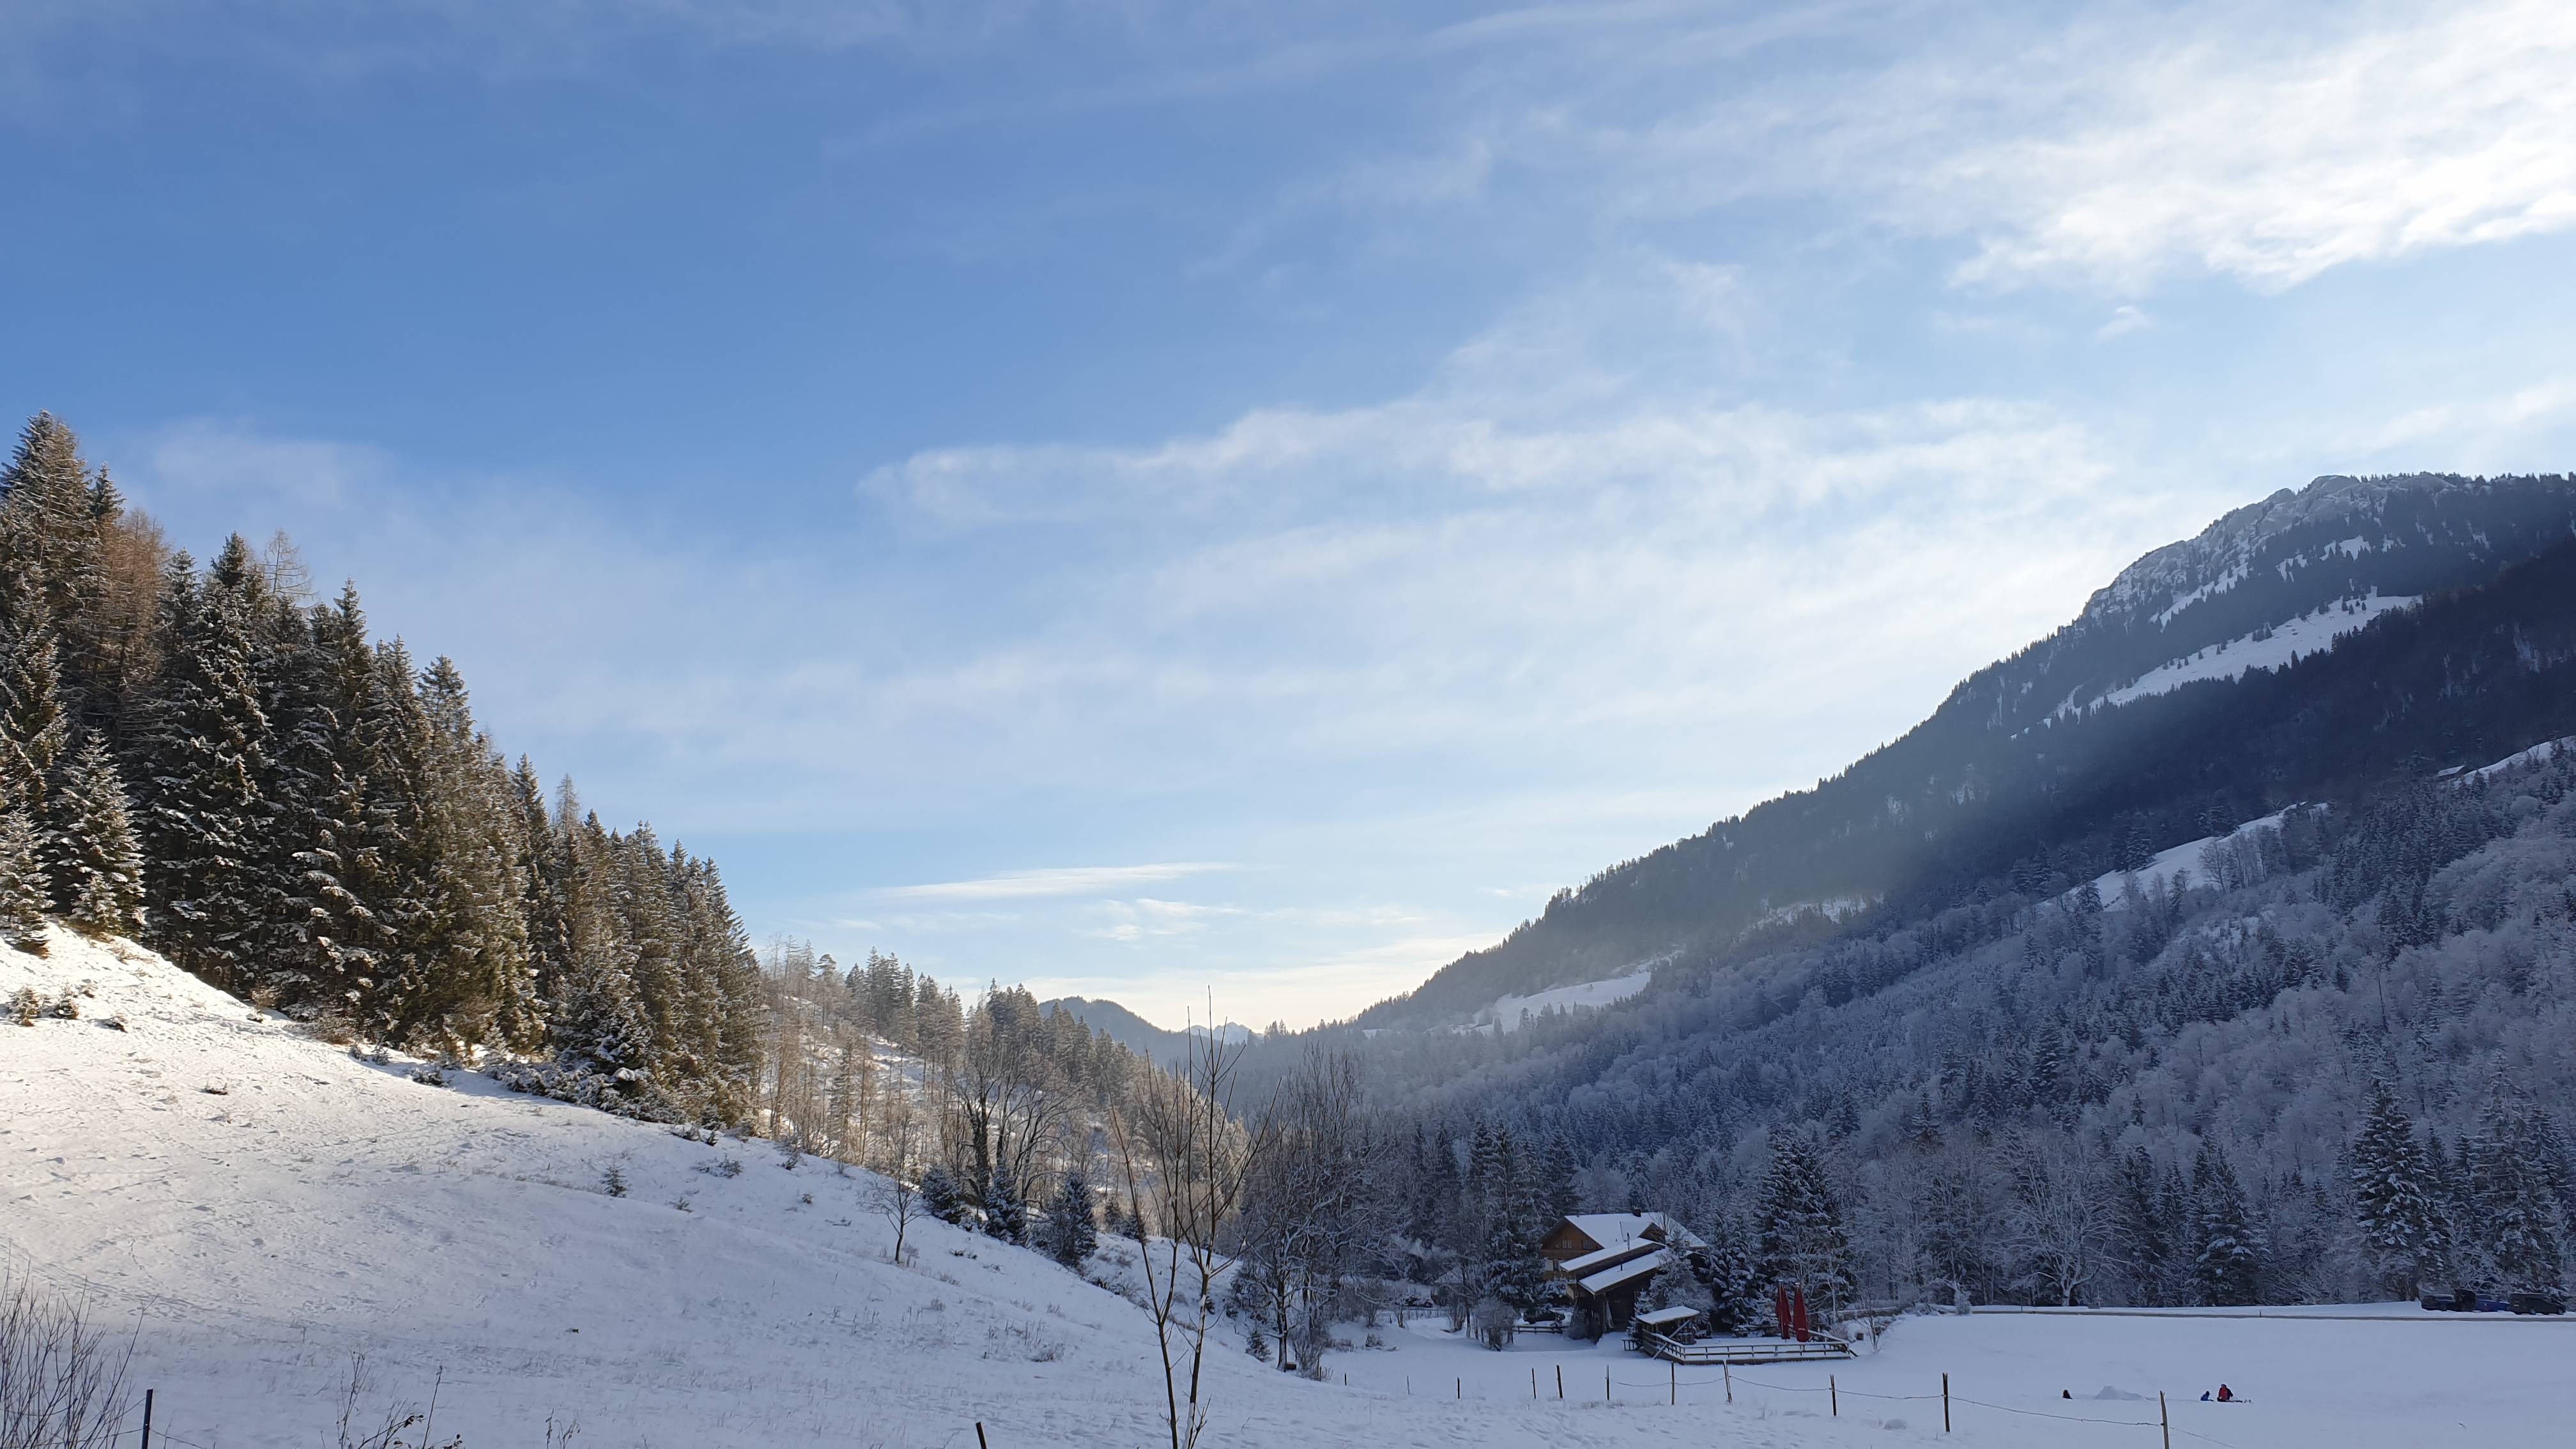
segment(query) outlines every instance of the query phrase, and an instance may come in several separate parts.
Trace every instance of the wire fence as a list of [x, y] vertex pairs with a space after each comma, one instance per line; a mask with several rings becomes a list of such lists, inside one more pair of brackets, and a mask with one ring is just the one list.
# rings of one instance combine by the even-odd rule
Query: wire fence
[[[2071, 1423], [2160, 1431], [2169, 1445], [2174, 1436], [2227, 1449], [2236, 1449], [2222, 1439], [2173, 1424], [2159, 1401], [2159, 1419], [2112, 1418], [2057, 1412], [1980, 1400], [1951, 1390], [1945, 1374], [1941, 1391], [1903, 1394], [1841, 1388], [1835, 1375], [1823, 1386], [1771, 1382], [1724, 1370], [1715, 1378], [1687, 1378], [1675, 1368], [1663, 1383], [1616, 1378], [1614, 1369], [1603, 1373], [1604, 1401], [1616, 1405], [1615, 1390], [1665, 1391], [1668, 1403], [1677, 1404], [1682, 1394], [1722, 1392], [1730, 1404], [1737, 1387], [1787, 1394], [1826, 1395], [1838, 1416], [1840, 1398], [1890, 1403], [1942, 1403], [1945, 1432], [1955, 1432], [1950, 1421], [1954, 1408], [1969, 1407], [2023, 1417]], [[157, 1417], [147, 1428], [141, 1423], [91, 1442], [103, 1449], [146, 1449], [146, 1444], [181, 1449], [216, 1449], [210, 1445], [174, 1432]], [[1556, 1399], [1567, 1398], [1560, 1365]], [[1533, 1368], [1532, 1396], [1545, 1398]], [[1453, 1379], [1453, 1392], [1464, 1399], [1463, 1378]], [[984, 1443], [982, 1423], [974, 1425], [980, 1443]]]
[[[1835, 1374], [1824, 1385], [1794, 1384], [1759, 1379], [1724, 1367], [1713, 1377], [1686, 1376], [1674, 1365], [1663, 1382], [1617, 1378], [1615, 1370], [1604, 1370], [1600, 1379], [1602, 1402], [1619, 1405], [1618, 1390], [1640, 1391], [1675, 1405], [1685, 1396], [1724, 1394], [1730, 1404], [1737, 1387], [1773, 1393], [1826, 1396], [1837, 1416], [1841, 1398], [1887, 1403], [1942, 1404], [1945, 1432], [1958, 1432], [1951, 1424], [1956, 1409], [1971, 1408], [2028, 1418], [2157, 1432], [2169, 1445], [2174, 1436], [2230, 1449], [2235, 1449], [2224, 1440], [2170, 1423], [2170, 1412], [2158, 1396], [2158, 1419], [2132, 1418], [2063, 1412], [1981, 1400], [1952, 1390], [1945, 1374], [1941, 1390], [1921, 1393], [1887, 1393], [1841, 1387]], [[1584, 1386], [1569, 1383], [1559, 1365], [1552, 1394], [1532, 1369], [1531, 1396], [1542, 1401], [1573, 1401]], [[1453, 1392], [1463, 1399], [1463, 1379], [1453, 1380]]]

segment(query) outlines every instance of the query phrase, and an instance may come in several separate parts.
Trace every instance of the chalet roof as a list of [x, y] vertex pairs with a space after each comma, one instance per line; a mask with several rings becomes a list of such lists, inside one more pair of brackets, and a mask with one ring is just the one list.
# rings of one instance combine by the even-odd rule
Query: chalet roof
[[1699, 1316], [1702, 1310], [1685, 1305], [1676, 1305], [1639, 1314], [1633, 1319], [1636, 1324], [1650, 1328], [1663, 1328], [1687, 1322]]
[[1657, 1239], [1639, 1238], [1622, 1241], [1564, 1261], [1559, 1265], [1562, 1272], [1578, 1277], [1627, 1258], [1658, 1249], [1660, 1245]]
[[1569, 1215], [1564, 1221], [1602, 1249], [1613, 1248], [1641, 1239], [1655, 1240], [1686, 1248], [1706, 1247], [1706, 1243], [1665, 1213], [1594, 1213]]
[[1585, 1293], [1597, 1296], [1627, 1282], [1647, 1276], [1667, 1266], [1673, 1261], [1672, 1254], [1660, 1248], [1645, 1255], [1628, 1259], [1577, 1280], [1577, 1286]]

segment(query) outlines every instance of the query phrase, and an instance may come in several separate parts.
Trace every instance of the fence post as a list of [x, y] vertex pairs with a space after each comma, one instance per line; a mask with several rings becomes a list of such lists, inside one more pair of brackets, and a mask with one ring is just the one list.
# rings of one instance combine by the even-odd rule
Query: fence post
[[143, 1449], [149, 1449], [150, 1444], [155, 1393], [154, 1389], [147, 1388], [145, 1393], [140, 1443]]
[[1605, 1404], [1615, 1402], [1612, 1391], [1611, 1372], [1605, 1368], [1604, 1376], [1605, 1384]]
[[1951, 1417], [1949, 1376], [1945, 1371], [1942, 1375], [1942, 1397], [1944, 1412], [1944, 1433], [1951, 1433]]
[[1838, 1385], [1835, 1375], [1829, 1374], [1829, 1411], [1831, 1416], [1838, 1417]]
[[1453, 1380], [1454, 1394], [1455, 1399], [1463, 1400], [1463, 1377]]
[[1731, 1364], [1721, 1364], [1722, 1372], [1725, 1378], [1726, 1402], [1731, 1405], [1733, 1401], [1731, 1379]]
[[1538, 1397], [1538, 1388], [1535, 1376], [1535, 1368], [1533, 1365], [1531, 1373], [1533, 1400], [1536, 1401]]
[[984, 1426], [977, 1420], [975, 1427], [978, 1439], [979, 1449], [989, 1449], [985, 1434]]
[[1668, 1404], [1677, 1406], [1677, 1363], [1668, 1362]]
[[1559, 1401], [1564, 1401], [1563, 1366], [1560, 1362], [1555, 1368], [1557, 1395]]
[[2171, 1449], [2169, 1412], [2164, 1391], [2159, 1391], [2160, 1426], [2162, 1430], [2164, 1449]]

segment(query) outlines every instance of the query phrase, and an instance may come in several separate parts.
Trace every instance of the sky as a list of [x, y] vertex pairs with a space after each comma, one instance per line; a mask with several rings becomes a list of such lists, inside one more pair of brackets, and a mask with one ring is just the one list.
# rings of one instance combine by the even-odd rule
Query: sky
[[324, 584], [355, 578], [379, 630], [457, 660], [500, 747], [577, 781], [585, 805], [715, 856], [754, 935], [808, 939], [845, 963], [883, 949], [949, 982], [1115, 998], [1155, 1019], [1314, 1023], [1404, 991], [1594, 872], [1830, 773], [1924, 717], [1962, 676], [2065, 622], [2124, 563], [2236, 506], [2325, 473], [2567, 471], [2576, 460], [2576, 11], [2562, 4], [1441, 4], [983, 0], [240, 0], [222, 7], [14, 0], [0, 71], [1, 408], [54, 411], [184, 547], [286, 530]]

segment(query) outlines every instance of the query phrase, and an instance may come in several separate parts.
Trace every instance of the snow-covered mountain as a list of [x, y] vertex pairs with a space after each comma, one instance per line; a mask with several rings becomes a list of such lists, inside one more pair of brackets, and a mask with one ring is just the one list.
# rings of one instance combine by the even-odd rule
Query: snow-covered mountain
[[[2092, 597], [2077, 618], [2039, 643], [1963, 682], [1952, 703], [1976, 702], [1992, 727], [2015, 731], [2097, 702], [2119, 703], [2155, 691], [2151, 681], [2220, 676], [2185, 672], [2192, 661], [2233, 654], [2235, 665], [2285, 663], [2290, 649], [2313, 653], [2375, 614], [2441, 590], [2475, 586], [2509, 565], [2576, 537], [2576, 485], [2563, 475], [2495, 478], [2418, 474], [2375, 478], [2325, 477], [2226, 514], [2197, 536], [2145, 554]], [[2276, 638], [2282, 647], [2266, 651], [2248, 649]]]

